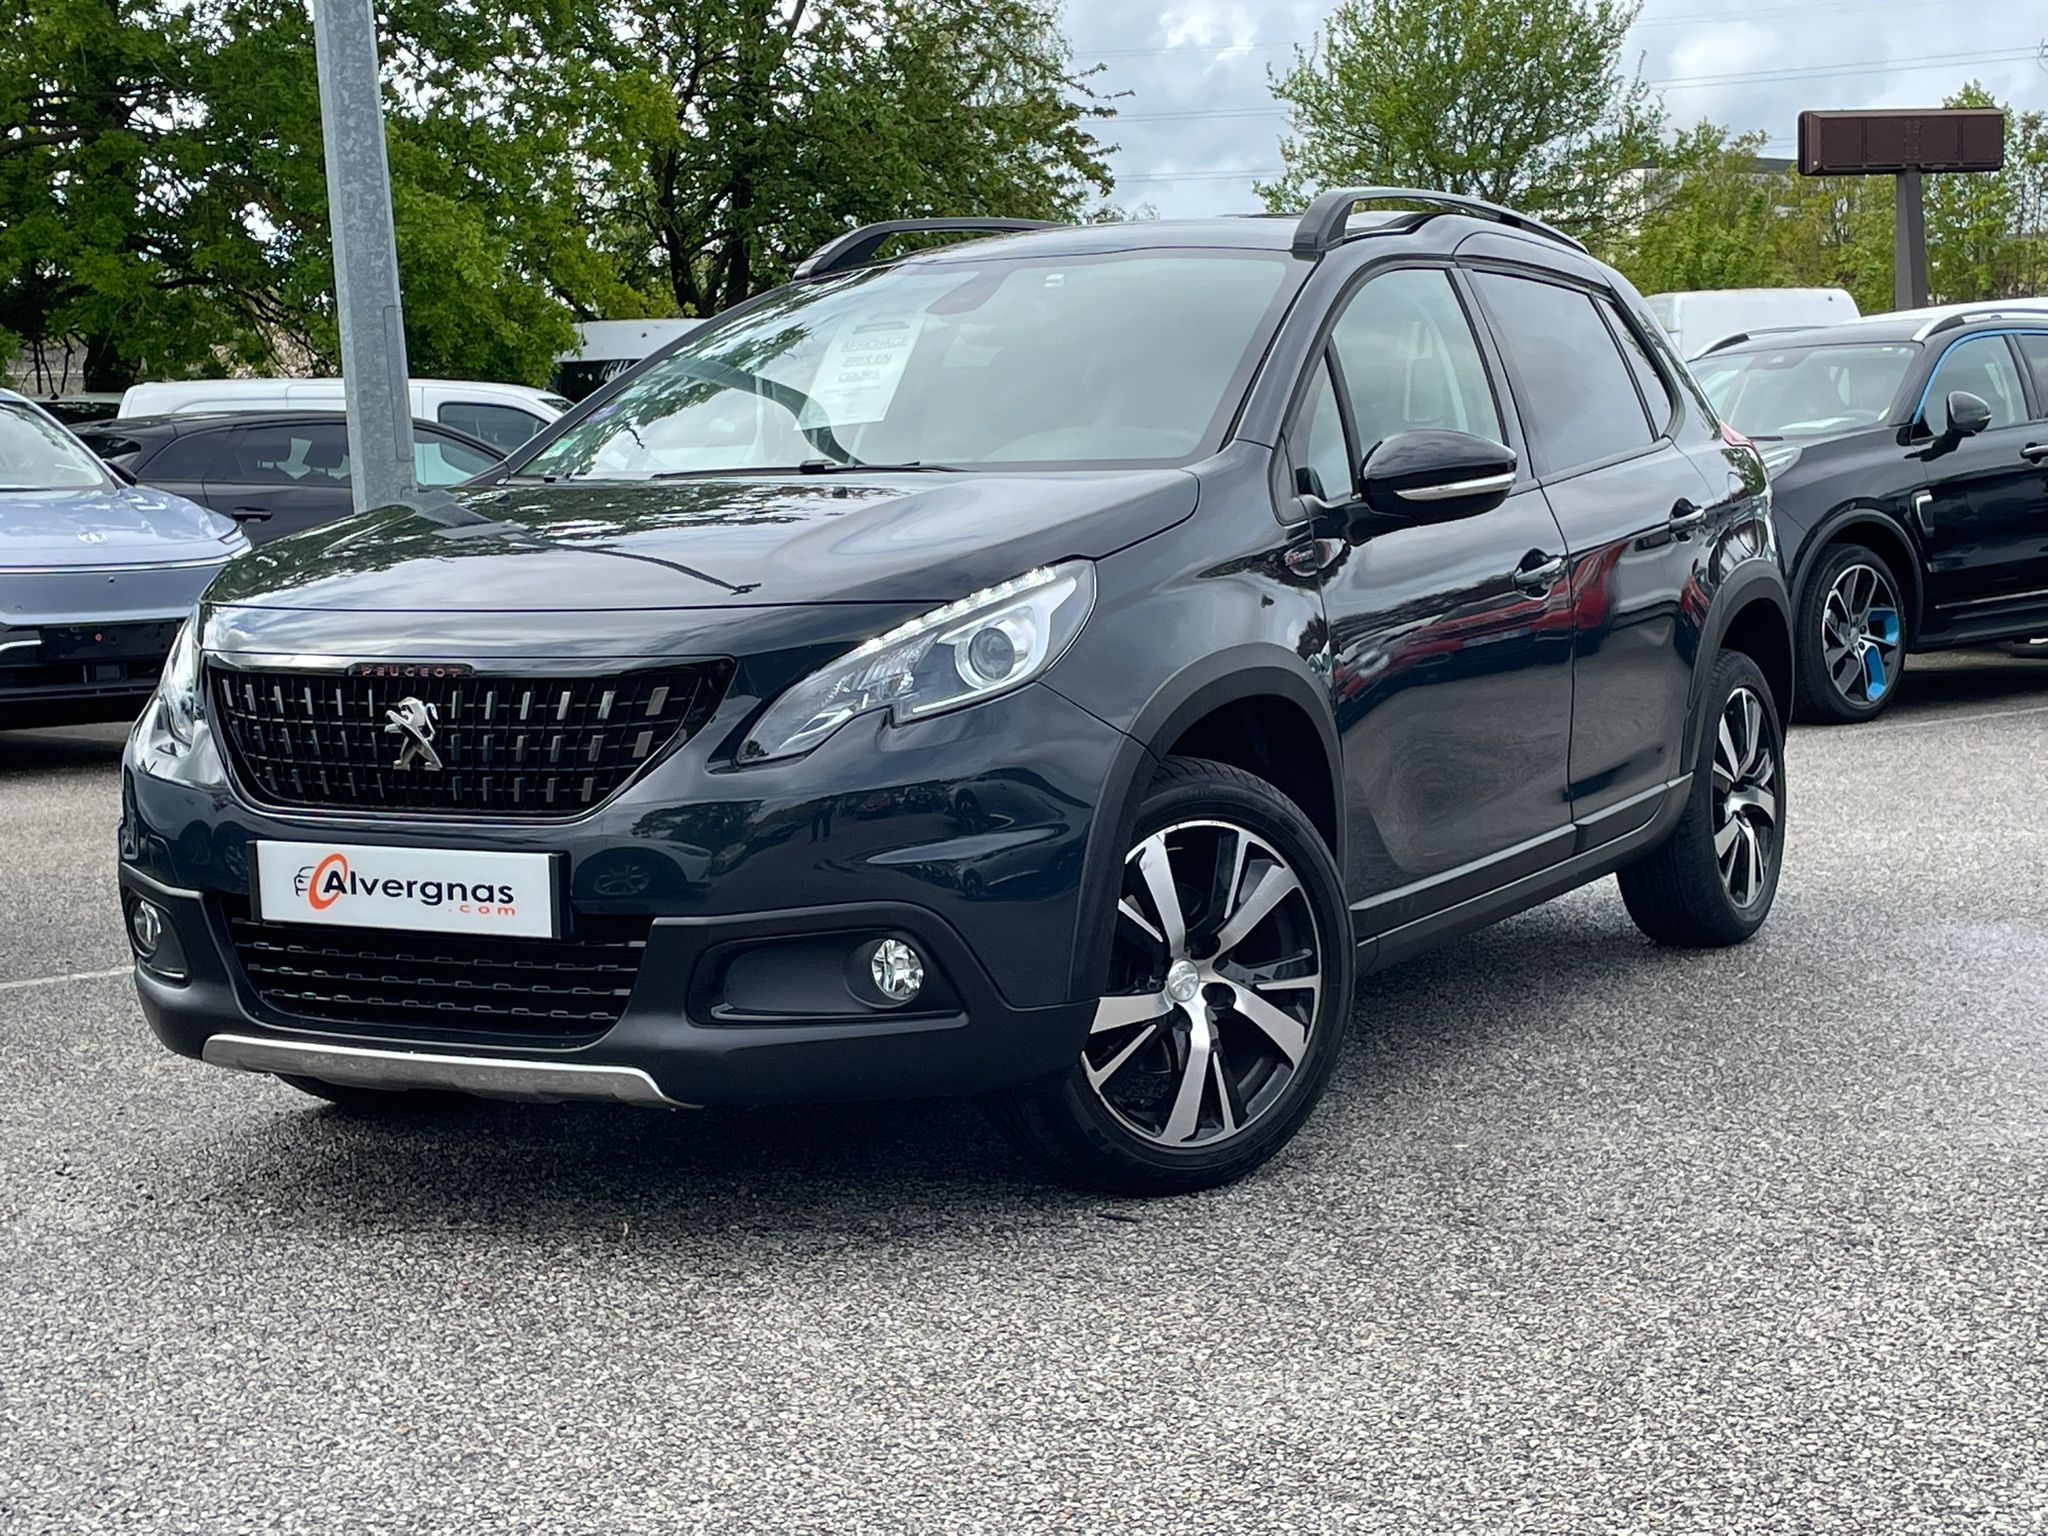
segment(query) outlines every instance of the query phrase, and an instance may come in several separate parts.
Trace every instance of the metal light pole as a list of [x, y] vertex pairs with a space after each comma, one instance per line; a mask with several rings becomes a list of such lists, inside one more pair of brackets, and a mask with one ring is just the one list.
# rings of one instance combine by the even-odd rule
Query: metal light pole
[[373, 0], [313, 0], [313, 14], [354, 507], [359, 511], [416, 498], [408, 374], [381, 100]]

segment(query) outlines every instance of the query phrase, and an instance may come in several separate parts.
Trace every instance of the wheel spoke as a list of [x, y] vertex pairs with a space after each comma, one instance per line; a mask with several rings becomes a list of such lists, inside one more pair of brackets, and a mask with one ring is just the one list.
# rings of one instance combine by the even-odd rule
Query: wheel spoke
[[1717, 779], [1725, 779], [1732, 783], [1737, 769], [1738, 753], [1730, 731], [1729, 722], [1725, 712], [1719, 723], [1714, 771]]
[[1298, 879], [1286, 865], [1275, 864], [1268, 867], [1243, 902], [1229, 917], [1217, 934], [1215, 957], [1220, 958], [1241, 942], [1289, 895], [1300, 888]]
[[1731, 812], [1748, 811], [1768, 822], [1775, 823], [1777, 818], [1777, 804], [1775, 795], [1768, 790], [1756, 785], [1750, 785], [1732, 792], [1727, 803]]
[[1233, 1134], [1238, 1129], [1239, 1119], [1233, 1099], [1233, 1091], [1220, 1042], [1212, 1048], [1210, 1056], [1211, 1073], [1218, 1103], [1223, 1135]]
[[1188, 1053], [1174, 1101], [1161, 1135], [1167, 1142], [1187, 1142], [1199, 1131], [1201, 1107], [1210, 1075], [1211, 1029], [1198, 1003], [1190, 1012], [1192, 1022], [1188, 1039]]
[[1716, 831], [1712, 842], [1717, 859], [1725, 861], [1729, 852], [1741, 835], [1740, 818], [1732, 816]]
[[1104, 1032], [1146, 1022], [1160, 1017], [1170, 1010], [1171, 1003], [1159, 992], [1101, 997], [1090, 1034]]
[[1128, 1041], [1106, 1064], [1098, 1068], [1083, 1058], [1083, 1068], [1092, 1085], [1099, 1089], [1138, 1053], [1158, 1036], [1161, 1026], [1155, 1022]]
[[1742, 820], [1746, 884], [1745, 903], [1753, 901], [1762, 888], [1763, 880], [1763, 857], [1760, 837], [1753, 825], [1747, 821]]
[[1234, 1005], [1237, 1012], [1263, 1032], [1291, 1066], [1298, 1065], [1306, 1049], [1306, 1027], [1290, 1015], [1248, 988], [1240, 986], [1234, 988]]
[[1186, 951], [1186, 925], [1163, 836], [1155, 835], [1141, 846], [1138, 862], [1159, 919], [1162, 937], [1174, 957], [1184, 956]]
[[1743, 755], [1737, 766], [1738, 778], [1747, 777], [1754, 765], [1761, 747], [1762, 719], [1761, 703], [1754, 693], [1745, 688], [1737, 696], [1743, 727]]
[[1165, 944], [1165, 938], [1158, 928], [1145, 916], [1129, 897], [1119, 899], [1118, 909], [1120, 914], [1129, 920], [1156, 943]]

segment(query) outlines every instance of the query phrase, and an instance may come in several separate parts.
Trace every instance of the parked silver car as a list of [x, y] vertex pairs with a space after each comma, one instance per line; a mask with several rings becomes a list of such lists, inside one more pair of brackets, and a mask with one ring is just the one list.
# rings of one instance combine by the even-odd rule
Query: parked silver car
[[101, 461], [49, 413], [21, 395], [0, 389], [0, 729], [131, 717], [151, 694], [181, 622], [218, 570], [250, 547], [235, 521], [173, 494], [131, 483]]

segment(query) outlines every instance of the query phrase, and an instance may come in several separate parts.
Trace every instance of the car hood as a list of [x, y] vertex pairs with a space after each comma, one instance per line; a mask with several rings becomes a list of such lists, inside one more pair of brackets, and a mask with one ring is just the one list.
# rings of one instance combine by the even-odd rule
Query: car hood
[[479, 487], [362, 514], [261, 546], [209, 591], [211, 603], [294, 609], [487, 612], [753, 607], [863, 602], [943, 602], [1065, 557], [1104, 555], [1186, 518], [1194, 510], [1199, 482], [1184, 470], [1023, 475], [853, 474]]
[[69, 569], [222, 561], [239, 552], [246, 544], [232, 520], [178, 496], [148, 486], [0, 492], [0, 568]]

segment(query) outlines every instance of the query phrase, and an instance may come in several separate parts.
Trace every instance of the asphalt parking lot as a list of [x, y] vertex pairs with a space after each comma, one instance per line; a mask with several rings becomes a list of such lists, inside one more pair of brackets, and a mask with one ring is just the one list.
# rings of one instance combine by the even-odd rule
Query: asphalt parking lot
[[0, 735], [0, 1531], [186, 1532], [1698, 1530], [2040, 1530], [2048, 1508], [2048, 665], [1984, 658], [1918, 660], [1898, 710], [1872, 728], [1795, 731], [1789, 750], [1791, 849], [1775, 919], [1747, 948], [1708, 957], [1662, 954], [1636, 936], [1609, 881], [1364, 984], [1334, 1090], [1288, 1157], [1240, 1187], [1160, 1204], [1106, 1202], [1045, 1186], [953, 1104], [666, 1116], [623, 1110], [483, 1106], [439, 1119], [353, 1122], [280, 1085], [169, 1057], [146, 1036], [125, 974], [111, 875], [119, 732]]

